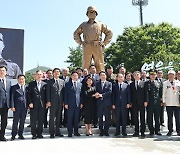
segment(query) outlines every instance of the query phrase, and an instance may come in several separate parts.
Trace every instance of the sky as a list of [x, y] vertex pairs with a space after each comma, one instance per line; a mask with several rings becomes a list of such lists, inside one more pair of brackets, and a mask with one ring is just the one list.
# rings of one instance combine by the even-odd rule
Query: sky
[[[139, 8], [132, 5], [132, 0], [0, 0], [0, 27], [5, 28], [11, 28], [24, 29], [24, 71], [37, 67], [37, 65], [50, 67], [51, 68], [57, 67], [61, 68], [69, 66], [69, 64], [65, 62], [70, 53], [69, 48], [70, 47], [76, 48], [78, 46], [73, 39], [73, 33], [79, 25], [83, 22], [88, 20], [86, 13], [87, 8], [92, 5], [97, 8], [98, 12], [97, 20], [101, 21], [104, 23], [112, 30], [113, 34], [112, 42], [116, 41], [118, 35], [122, 34], [125, 27], [132, 27], [139, 26], [140, 22], [139, 15]], [[143, 15], [144, 23], [151, 23], [158, 24], [162, 22], [167, 22], [173, 24], [173, 26], [180, 27], [180, 21], [179, 17], [180, 11], [179, 7], [180, 5], [180, 0], [149, 0], [148, 4], [149, 5], [143, 8]]]

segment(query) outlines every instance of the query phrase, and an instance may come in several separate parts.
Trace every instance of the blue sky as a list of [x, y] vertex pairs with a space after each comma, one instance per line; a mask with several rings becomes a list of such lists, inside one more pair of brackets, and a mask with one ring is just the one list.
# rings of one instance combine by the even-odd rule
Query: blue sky
[[[68, 66], [69, 64], [64, 62], [67, 58], [69, 54], [69, 47], [77, 47], [77, 45], [73, 39], [73, 33], [75, 30], [82, 22], [87, 20], [86, 11], [87, 7], [91, 5], [95, 5], [98, 10], [99, 15], [97, 16], [97, 20], [104, 22], [113, 32], [113, 37], [112, 41], [114, 42], [118, 35], [122, 34], [124, 27], [133, 26], [139, 26], [139, 9], [133, 6], [131, 0], [0, 0], [0, 6], [1, 10], [0, 17], [0, 27], [7, 28], [19, 28], [25, 30], [25, 42], [24, 47], [25, 51], [24, 64], [24, 70], [26, 71], [37, 66], [37, 64], [42, 66], [57, 67], [62, 68]], [[149, 0], [149, 5], [145, 7], [143, 11], [144, 23], [153, 23], [157, 24], [163, 22], [168, 22], [176, 26], [180, 27], [179, 11], [180, 1], [178, 0]]]

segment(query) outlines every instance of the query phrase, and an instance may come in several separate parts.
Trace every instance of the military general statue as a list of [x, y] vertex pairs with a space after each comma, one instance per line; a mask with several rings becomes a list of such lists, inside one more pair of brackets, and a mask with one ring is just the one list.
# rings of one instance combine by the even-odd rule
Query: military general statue
[[[83, 49], [83, 56], [82, 67], [85, 68], [89, 68], [93, 59], [98, 72], [104, 70], [104, 49], [107, 44], [111, 41], [112, 35], [113, 35], [111, 30], [109, 30], [105, 24], [96, 20], [95, 19], [98, 14], [98, 13], [95, 7], [93, 6], [89, 6], [86, 14], [87, 15], [89, 19], [87, 22], [83, 22], [76, 30], [74, 33], [74, 40], [80, 45], [82, 45]], [[103, 32], [105, 36], [104, 39], [103, 41], [102, 36]], [[83, 39], [81, 38], [81, 34], [83, 34]]]

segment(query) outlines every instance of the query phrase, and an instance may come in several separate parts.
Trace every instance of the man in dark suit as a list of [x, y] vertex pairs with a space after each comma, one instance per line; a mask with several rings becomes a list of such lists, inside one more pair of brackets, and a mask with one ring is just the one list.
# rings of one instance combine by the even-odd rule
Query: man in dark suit
[[[54, 138], [54, 134], [56, 136], [63, 137], [63, 136], [60, 131], [60, 116], [62, 109], [63, 104], [64, 94], [65, 81], [59, 78], [60, 76], [60, 69], [58, 68], [54, 68], [53, 71], [53, 79], [49, 80], [47, 86], [47, 102], [46, 106], [47, 108], [50, 107], [50, 111], [49, 128], [50, 138]], [[56, 130], [55, 128], [56, 126]]]
[[[60, 126], [62, 126], [62, 124], [65, 128], [67, 125], [67, 110], [63, 105], [62, 111], [61, 109], [60, 122]], [[63, 68], [62, 71], [62, 76], [60, 76], [60, 79], [63, 79], [65, 82], [66, 84], [68, 82], [70, 78], [69, 75], [69, 68]], [[64, 112], [64, 117], [63, 114], [63, 110]]]
[[[156, 135], [163, 135], [159, 132], [160, 130], [160, 111], [161, 107], [162, 91], [162, 85], [156, 80], [157, 71], [153, 69], [152, 68], [149, 72], [150, 76], [150, 80], [149, 80], [145, 83], [145, 87], [146, 97], [147, 102], [145, 102], [145, 106], [147, 106], [147, 114], [148, 126], [150, 133], [150, 134], [148, 135], [153, 136], [155, 132]], [[155, 122], [155, 128], [153, 125], [153, 117]]]
[[67, 110], [67, 121], [68, 137], [72, 137], [73, 129], [74, 127], [74, 135], [76, 136], [80, 136], [79, 131], [78, 133], [78, 128], [79, 120], [80, 110], [82, 107], [82, 103], [80, 99], [81, 98], [80, 96], [82, 83], [80, 82], [78, 82], [78, 76], [77, 72], [73, 71], [71, 74], [71, 80], [68, 80], [70, 81], [66, 83], [65, 88], [65, 92], [64, 101], [65, 107]]
[[[162, 70], [158, 70], [157, 72], [157, 76], [156, 80], [163, 86], [163, 82], [164, 82], [167, 80], [163, 78], [163, 71]], [[165, 108], [162, 104], [160, 114], [160, 125], [165, 127], [164, 122], [164, 108]], [[162, 100], [161, 103], [163, 103]]]
[[122, 82], [124, 81], [124, 75], [120, 73], [118, 73], [117, 78], [118, 82], [113, 86], [113, 106], [111, 106], [115, 109], [116, 121], [116, 131], [115, 136], [121, 135], [120, 134], [120, 119], [122, 123], [122, 134], [123, 136], [127, 136], [126, 132], [127, 118], [127, 108], [131, 107], [130, 106], [130, 98], [131, 100], [130, 93], [130, 86], [126, 83]]
[[[23, 134], [24, 129], [24, 125], [26, 117], [28, 104], [27, 103], [27, 86], [25, 84], [25, 75], [21, 74], [22, 75], [18, 75], [18, 83], [15, 85], [11, 87], [10, 96], [10, 105], [11, 109], [13, 112], [13, 117], [12, 134], [11, 140], [15, 140], [15, 138], [18, 132], [19, 137], [17, 138], [20, 139], [24, 139]], [[17, 127], [19, 122], [19, 130]]]
[[30, 115], [32, 139], [41, 138], [43, 138], [42, 134], [43, 130], [44, 112], [45, 114], [46, 104], [46, 87], [47, 83], [43, 81], [42, 80], [43, 74], [41, 70], [37, 70], [39, 71], [36, 71], [36, 80], [31, 82], [30, 83], [28, 87], [28, 102], [30, 110]]
[[5, 131], [7, 124], [8, 109], [10, 106], [10, 91], [11, 83], [7, 78], [6, 80], [7, 68], [4, 66], [0, 66], [0, 113], [1, 119], [0, 136], [0, 141], [6, 141], [6, 138], [4, 137], [5, 133]]
[[[47, 83], [49, 80], [53, 78], [53, 74], [51, 69], [50, 69], [46, 71], [47, 77], [45, 80], [42, 80]], [[48, 124], [47, 116], [49, 108], [46, 108], [44, 116], [44, 128], [47, 128]]]
[[133, 113], [135, 128], [135, 133], [133, 135], [134, 137], [138, 137], [139, 135], [139, 112], [140, 114], [140, 123], [141, 123], [140, 127], [141, 137], [145, 137], [144, 131], [145, 133], [145, 109], [144, 102], [147, 102], [145, 94], [144, 81], [140, 80], [141, 76], [140, 72], [139, 71], [135, 71], [133, 74], [133, 76], [135, 80], [130, 84], [131, 96], [131, 102]]
[[[109, 132], [110, 116], [110, 111], [112, 104], [111, 100], [112, 88], [112, 83], [106, 80], [106, 73], [103, 71], [102, 70], [99, 74], [100, 78], [100, 81], [96, 83], [96, 92], [95, 96], [97, 99], [97, 110], [99, 122], [100, 136], [106, 135], [104, 136], [109, 136]], [[103, 116], [105, 116], [105, 123], [103, 126]]]

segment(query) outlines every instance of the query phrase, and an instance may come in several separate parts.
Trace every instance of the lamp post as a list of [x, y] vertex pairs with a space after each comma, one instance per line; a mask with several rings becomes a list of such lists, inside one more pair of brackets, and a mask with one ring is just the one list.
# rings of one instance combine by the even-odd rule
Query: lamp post
[[140, 25], [143, 25], [143, 14], [142, 9], [143, 11], [143, 6], [147, 6], [148, 4], [148, 0], [132, 0], [132, 5], [137, 6], [139, 6], [140, 14]]

